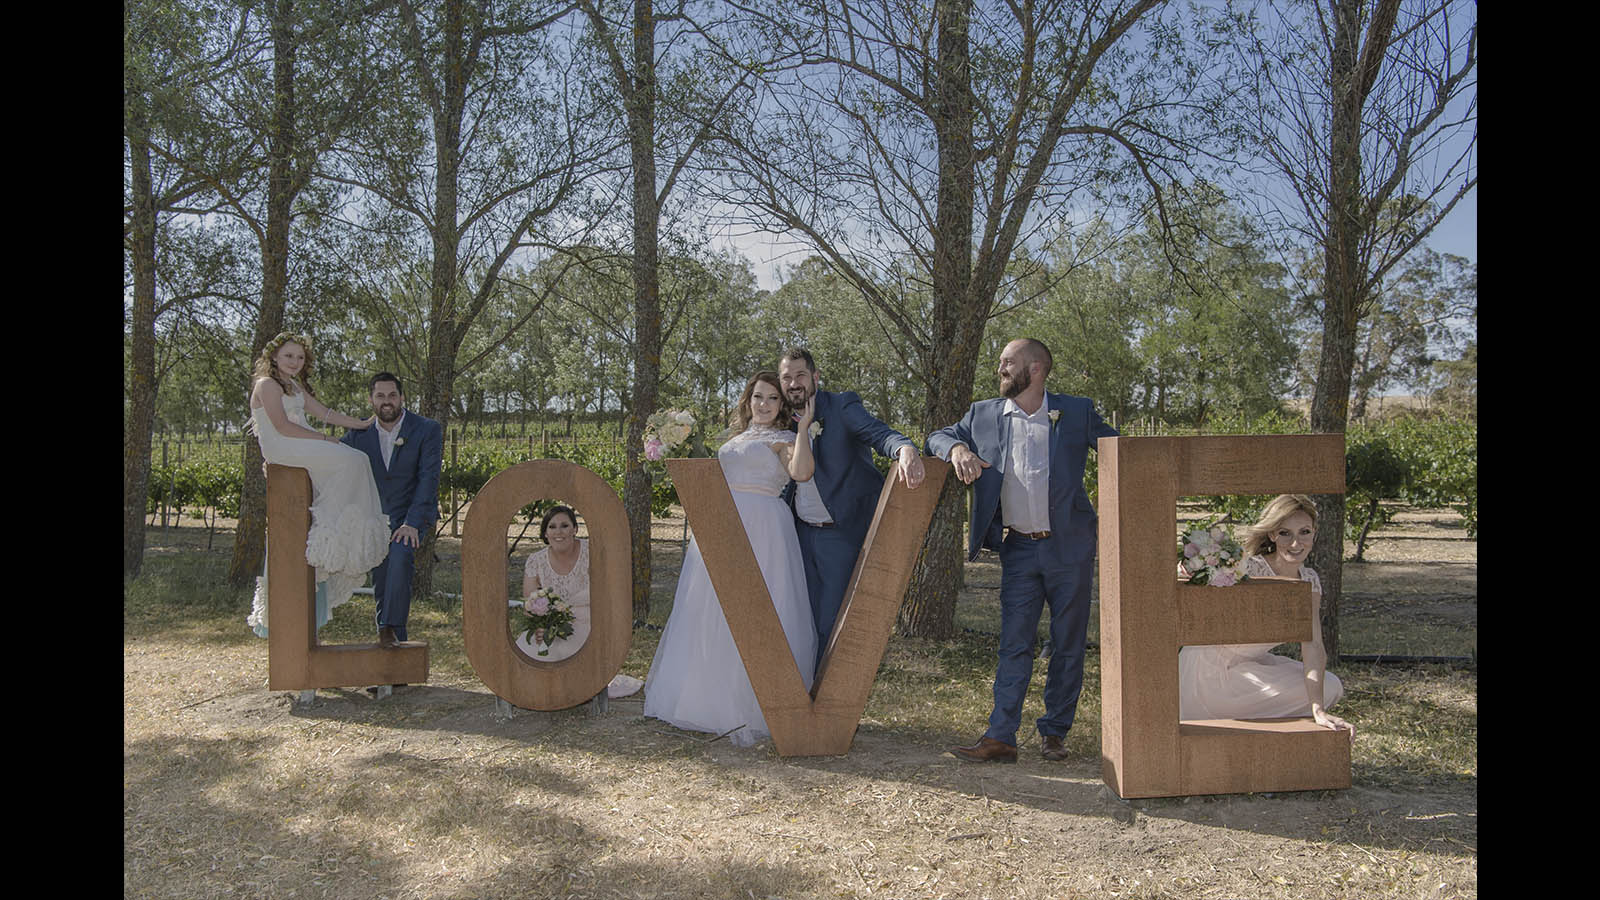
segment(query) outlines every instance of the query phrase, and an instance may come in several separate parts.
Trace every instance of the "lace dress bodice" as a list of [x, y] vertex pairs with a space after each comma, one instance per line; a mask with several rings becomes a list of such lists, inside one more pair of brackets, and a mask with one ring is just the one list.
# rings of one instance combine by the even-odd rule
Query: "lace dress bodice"
[[773, 443], [793, 443], [795, 433], [767, 426], [753, 425], [726, 442], [718, 449], [718, 458], [730, 489], [773, 497], [779, 496], [791, 477], [771, 447]]
[[571, 570], [564, 575], [556, 571], [550, 561], [548, 549], [541, 550], [529, 557], [525, 565], [525, 574], [537, 576], [542, 587], [550, 588], [570, 603], [587, 606], [589, 602], [589, 545], [587, 540], [579, 539], [578, 543], [578, 557]]

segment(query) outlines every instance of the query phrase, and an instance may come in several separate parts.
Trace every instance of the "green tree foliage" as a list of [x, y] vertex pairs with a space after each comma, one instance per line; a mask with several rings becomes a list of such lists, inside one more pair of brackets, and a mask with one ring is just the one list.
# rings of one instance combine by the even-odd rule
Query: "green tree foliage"
[[[1122, 422], [1145, 417], [1157, 422], [1209, 430], [1213, 416], [1259, 416], [1277, 409], [1292, 377], [1294, 308], [1284, 286], [1284, 269], [1268, 258], [1267, 244], [1236, 208], [1209, 189], [1195, 192], [1195, 202], [1170, 206], [1168, 226], [1151, 218], [1141, 232], [1094, 249], [1064, 238], [1052, 245], [1035, 280], [1044, 284], [1037, 299], [994, 321], [984, 338], [993, 359], [1009, 339], [1028, 334], [1052, 347], [1055, 360], [1050, 389], [1091, 397], [1102, 414]], [[976, 377], [974, 396], [994, 393], [994, 373], [984, 370]], [[1168, 259], [1174, 244], [1189, 263], [1185, 270], [1175, 270]]]

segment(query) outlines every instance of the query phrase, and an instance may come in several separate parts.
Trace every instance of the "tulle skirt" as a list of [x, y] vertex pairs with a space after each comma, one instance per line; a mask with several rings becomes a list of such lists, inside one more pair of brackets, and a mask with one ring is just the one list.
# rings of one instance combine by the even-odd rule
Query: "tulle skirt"
[[[744, 725], [728, 737], [734, 744], [748, 746], [768, 737], [769, 731], [701, 555], [697, 539], [692, 539], [685, 556], [671, 612], [645, 684], [644, 713], [684, 729], [719, 734]], [[803, 564], [790, 509], [778, 498], [734, 489], [732, 495], [792, 653], [808, 691], [813, 681], [817, 641], [809, 604]], [[730, 602], [747, 602], [757, 598], [732, 598]]]

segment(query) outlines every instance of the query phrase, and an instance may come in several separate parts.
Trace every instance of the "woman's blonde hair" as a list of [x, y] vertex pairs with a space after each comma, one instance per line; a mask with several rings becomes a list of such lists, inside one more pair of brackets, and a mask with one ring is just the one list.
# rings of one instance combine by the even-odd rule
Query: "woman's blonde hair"
[[305, 354], [305, 362], [296, 379], [308, 395], [316, 396], [310, 381], [313, 370], [313, 358], [311, 342], [308, 337], [288, 332], [280, 332], [265, 345], [253, 364], [253, 377], [271, 378], [281, 387], [286, 395], [293, 394], [294, 384], [279, 373], [275, 355], [286, 344], [295, 343], [301, 346]]
[[1305, 512], [1311, 519], [1314, 528], [1317, 520], [1317, 512], [1309, 496], [1302, 494], [1283, 494], [1277, 496], [1266, 505], [1256, 523], [1245, 529], [1241, 548], [1246, 558], [1258, 555], [1267, 556], [1277, 551], [1275, 543], [1271, 538], [1285, 520], [1296, 512]]

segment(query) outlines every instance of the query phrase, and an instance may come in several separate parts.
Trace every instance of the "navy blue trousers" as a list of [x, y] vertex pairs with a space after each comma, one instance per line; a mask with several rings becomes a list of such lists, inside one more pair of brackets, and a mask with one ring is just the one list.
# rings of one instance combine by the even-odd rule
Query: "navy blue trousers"
[[[407, 544], [391, 541], [387, 558], [373, 570], [374, 593], [376, 602], [376, 622], [379, 628], [387, 626], [394, 629], [397, 639], [403, 641], [407, 640], [407, 624], [411, 599], [415, 550]], [[403, 520], [392, 527], [396, 528], [404, 524]]]
[[818, 638], [816, 663], [820, 661], [829, 641], [860, 550], [861, 538], [838, 527], [816, 527], [796, 518], [796, 529], [805, 569], [808, 595]]
[[1068, 563], [1043, 552], [1046, 544], [1012, 532], [1002, 544], [1001, 625], [997, 670], [993, 688], [994, 704], [985, 736], [1015, 746], [1025, 695], [1031, 680], [1038, 625], [1046, 602], [1051, 614], [1049, 632], [1050, 652], [1044, 693], [1045, 715], [1035, 722], [1041, 736], [1065, 736], [1072, 724], [1081, 691], [1094, 557], [1092, 552], [1084, 559]]

